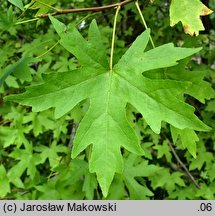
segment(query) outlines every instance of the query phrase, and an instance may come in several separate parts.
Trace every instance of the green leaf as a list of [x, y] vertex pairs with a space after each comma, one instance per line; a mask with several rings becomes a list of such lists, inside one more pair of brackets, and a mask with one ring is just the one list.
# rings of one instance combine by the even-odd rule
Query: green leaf
[[[4, 11], [1, 11], [0, 16], [0, 31], [2, 35], [2, 30], [3, 32], [5, 31], [9, 32], [11, 35], [15, 36], [17, 32], [16, 29], [15, 27], [14, 29], [15, 16], [12, 5], [7, 9], [7, 13], [4, 13]], [[10, 55], [13, 54], [14, 50], [10, 45], [11, 45], [8, 39], [7, 42], [5, 45], [6, 46], [1, 46], [0, 55], [1, 53], [1, 58], [0, 62], [3, 62], [8, 59], [7, 58], [7, 57], [10, 52]], [[4, 52], [4, 56], [3, 54]]]
[[156, 173], [157, 174], [148, 178], [151, 180], [151, 185], [153, 189], [155, 189], [159, 187], [164, 188], [169, 192], [167, 193], [171, 193], [177, 185], [184, 187], [185, 187], [185, 184], [182, 178], [183, 174], [179, 172], [175, 172], [171, 174], [168, 169], [164, 168], [160, 172]]
[[13, 183], [16, 187], [20, 188], [24, 188], [24, 185], [21, 179], [20, 178], [23, 173], [24, 172], [26, 168], [25, 166], [25, 162], [23, 161], [24, 162], [20, 162], [18, 163], [14, 166], [8, 171], [8, 177], [11, 183]]
[[208, 174], [211, 182], [213, 182], [215, 178], [215, 163], [211, 164], [213, 165], [207, 167]]
[[152, 148], [156, 149], [158, 151], [157, 154], [158, 154], [157, 157], [158, 159], [163, 157], [164, 156], [165, 156], [167, 161], [170, 163], [171, 163], [172, 156], [170, 152], [170, 149], [168, 145], [168, 143], [165, 139], [165, 141], [163, 141], [162, 145], [157, 145]]
[[0, 140], [1, 146], [2, 144], [5, 149], [7, 147], [14, 143], [15, 139], [16, 139], [16, 135], [17, 131], [12, 128], [5, 126], [1, 126], [0, 124]]
[[32, 112], [27, 114], [23, 117], [23, 124], [28, 124], [33, 131], [35, 137], [37, 137], [40, 133], [41, 135], [44, 131], [53, 130], [53, 132], [55, 128], [58, 123], [59, 122], [54, 121], [54, 119], [52, 119], [52, 112], [48, 111], [49, 112], [45, 111], [45, 112], [36, 113]]
[[33, 148], [32, 144], [29, 143], [26, 147], [25, 149], [16, 149], [11, 153], [8, 155], [12, 158], [13, 158], [20, 161], [10, 169], [8, 173], [8, 176], [11, 182], [12, 182], [18, 187], [23, 187], [23, 185], [20, 179], [21, 176], [26, 169], [27, 169], [27, 175], [29, 175], [32, 180], [35, 177], [37, 170], [36, 166], [42, 163], [42, 160], [39, 154], [37, 154], [33, 153]]
[[215, 100], [210, 100], [212, 101], [209, 101], [205, 110], [207, 110], [205, 111], [215, 112]]
[[88, 199], [93, 199], [93, 196], [95, 188], [97, 188], [97, 182], [94, 174], [89, 173], [88, 166], [87, 162], [79, 159], [75, 159], [68, 165], [69, 164], [61, 165], [58, 167], [54, 168], [55, 173], [53, 173], [54, 178], [52, 178], [48, 181], [42, 185], [36, 186], [36, 189], [40, 191], [42, 193], [41, 194], [38, 199], [61, 199], [65, 200], [65, 199], [69, 200], [73, 199], [84, 199], [85, 196]]
[[196, 169], [201, 170], [204, 164], [206, 163], [206, 165], [210, 165], [214, 158], [212, 153], [211, 152], [207, 152], [203, 142], [201, 141], [198, 142], [197, 151], [198, 153], [196, 158], [194, 158], [190, 159], [189, 170], [192, 171], [190, 170], [194, 170]]
[[92, 200], [94, 197], [94, 191], [97, 187], [97, 180], [95, 174], [89, 173], [88, 169], [85, 174], [85, 178], [82, 190], [85, 192], [85, 195], [87, 199]]
[[0, 198], [2, 198], [6, 196], [8, 192], [9, 193], [10, 191], [10, 187], [9, 180], [7, 176], [6, 171], [3, 165], [0, 165]]
[[209, 82], [205, 81], [204, 78], [207, 74], [207, 70], [192, 70], [192, 71], [187, 69], [186, 66], [189, 60], [190, 59], [186, 59], [182, 61], [177, 65], [169, 68], [163, 69], [159, 69], [155, 71], [153, 71], [153, 73], [148, 72], [144, 73], [148, 78], [158, 78], [169, 79], [173, 80], [189, 82], [190, 84], [185, 91], [185, 94], [187, 94], [195, 98], [201, 102], [201, 103], [205, 103], [205, 100], [210, 100], [208, 99], [214, 98], [215, 94], [214, 90]]
[[56, 141], [55, 141], [48, 147], [43, 145], [37, 146], [33, 149], [38, 152], [41, 152], [40, 157], [44, 164], [44, 161], [48, 158], [51, 168], [53, 168], [60, 164], [59, 163], [61, 159], [61, 157], [57, 154], [60, 153], [67, 153], [68, 149], [66, 146], [61, 145], [57, 145]]
[[144, 199], [148, 199], [148, 197], [153, 196], [153, 192], [147, 187], [145, 180], [148, 177], [155, 175], [157, 172], [161, 172], [162, 168], [158, 166], [148, 164], [148, 161], [144, 160], [140, 157], [135, 155], [136, 154], [129, 153], [124, 159], [124, 170], [122, 174], [120, 176], [119, 174], [115, 176], [114, 180], [110, 188], [110, 192], [107, 198], [108, 199], [122, 199], [126, 197], [126, 191], [128, 191], [127, 197], [128, 195], [129, 199], [132, 199], [140, 200]]
[[29, 83], [32, 79], [30, 71], [28, 65], [31, 60], [32, 62], [32, 59], [27, 57], [25, 57], [21, 59], [14, 64], [13, 65], [9, 65], [5, 70], [5, 71], [1, 77], [0, 78], [0, 87], [3, 83], [8, 77], [10, 75], [13, 73], [14, 76], [20, 79], [25, 81], [29, 81]]
[[181, 142], [184, 148], [187, 148], [191, 155], [195, 158], [196, 158], [196, 142], [200, 141], [196, 133], [191, 129], [185, 129], [181, 130], [173, 127], [172, 125], [171, 127], [171, 132], [174, 144], [175, 142], [176, 144], [178, 136], [180, 136]]
[[24, 8], [22, 0], [8, 0], [8, 1], [23, 11], [24, 11]]
[[125, 160], [125, 166], [124, 171], [122, 176], [122, 180], [124, 181], [127, 188], [128, 188], [129, 194], [129, 198], [132, 199], [136, 199], [140, 200], [145, 199], [149, 196], [153, 196], [153, 194], [144, 183], [140, 185], [140, 178], [137, 182], [137, 177], [143, 178], [144, 177], [148, 177], [153, 176], [156, 172], [161, 172], [162, 168], [159, 167], [154, 165], [149, 165], [148, 162], [137, 156], [133, 154], [130, 154]]
[[15, 77], [11, 76], [8, 76], [6, 80], [5, 79], [5, 83], [6, 83], [8, 87], [17, 88], [19, 88], [19, 86], [18, 82], [17, 82]]
[[167, 44], [145, 52], [144, 51], [149, 40], [149, 30], [147, 30], [138, 37], [133, 44], [114, 67], [112, 72], [109, 69], [109, 65], [107, 60], [106, 53], [96, 22], [92, 22], [89, 29], [88, 42], [83, 38], [76, 28], [72, 28], [66, 32], [63, 31], [64, 25], [54, 18], [50, 18], [60, 37], [60, 44], [79, 59], [81, 67], [75, 70], [66, 72], [45, 74], [43, 76], [44, 83], [39, 85], [29, 87], [25, 93], [18, 95], [6, 97], [9, 100], [13, 100], [33, 107], [33, 111], [38, 112], [55, 106], [55, 116], [58, 118], [70, 111], [80, 102], [88, 98], [90, 101], [90, 106], [86, 114], [80, 124], [75, 137], [72, 153], [72, 157], [74, 158], [91, 144], [93, 145], [89, 166], [91, 172], [95, 172], [104, 195], [107, 196], [109, 187], [113, 179], [115, 173], [123, 173], [123, 162], [121, 154], [121, 146], [129, 151], [139, 155], [143, 155], [143, 151], [139, 144], [138, 138], [126, 117], [126, 105], [129, 103], [135, 107], [142, 115], [154, 132], [159, 133], [162, 121], [167, 122], [180, 129], [188, 128], [196, 130], [206, 130], [210, 129], [194, 115], [194, 108], [184, 102], [182, 96], [189, 83], [179, 81], [158, 79], [150, 79], [143, 76], [145, 71], [177, 65], [177, 61], [193, 54], [199, 51], [199, 49], [179, 48], [174, 47], [173, 44]]
[[51, 6], [57, 2], [57, 0], [42, 0], [36, 1], [38, 0], [31, 0], [33, 1], [29, 4], [35, 3], [29, 8], [32, 9], [39, 9], [36, 14], [36, 16], [47, 13], [51, 8], [52, 10]]
[[205, 81], [204, 78], [207, 74], [207, 70], [195, 70], [191, 71], [187, 69], [185, 69], [187, 63], [187, 59], [183, 61], [177, 66], [170, 68], [167, 69], [164, 73], [167, 78], [170, 79], [185, 81], [189, 82], [192, 84], [186, 89], [185, 93], [195, 98], [201, 102], [201, 103], [205, 103], [205, 100], [210, 100], [208, 99], [214, 98], [215, 94], [214, 90], [209, 82]]
[[215, 192], [215, 184], [213, 181], [212, 183], [208, 185], [208, 184], [201, 183], [200, 185], [200, 189], [196, 191], [196, 196], [199, 197], [200, 197], [207, 200], [214, 200]]
[[185, 33], [187, 33], [193, 36], [194, 35], [198, 36], [200, 31], [204, 30], [204, 27], [201, 20], [200, 16], [204, 16], [212, 13], [213, 11], [208, 8], [199, 0], [173, 0], [171, 1], [170, 10], [170, 25], [173, 26], [179, 22], [181, 21], [184, 28]]
[[181, 200], [193, 200], [197, 198], [196, 195], [197, 188], [193, 185], [195, 184], [189, 184], [191, 185], [186, 185], [186, 187], [177, 189], [175, 191], [171, 192], [171, 194], [169, 196], [170, 199]]
[[125, 187], [122, 177], [122, 175], [118, 174], [116, 174], [112, 183], [110, 187], [108, 196], [105, 198], [108, 200], [121, 200], [125, 198], [126, 196]]
[[151, 142], [144, 142], [144, 145], [142, 146], [145, 154], [144, 155], [145, 158], [152, 160], [152, 153], [151, 146], [154, 144]]

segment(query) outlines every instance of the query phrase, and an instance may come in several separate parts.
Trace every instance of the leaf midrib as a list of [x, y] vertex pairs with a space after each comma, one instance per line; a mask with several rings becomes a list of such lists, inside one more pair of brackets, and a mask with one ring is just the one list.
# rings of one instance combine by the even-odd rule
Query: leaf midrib
[[[64, 88], [58, 89], [54, 91], [50, 91], [47, 93], [45, 93], [41, 95], [39, 95], [35, 97], [27, 97], [30, 99], [35, 99], [50, 95], [58, 93], [65, 90], [70, 88], [75, 89], [80, 87], [78, 86], [84, 85], [84, 83], [90, 82], [94, 82], [92, 81], [98, 78], [96, 77], [103, 76], [104, 76], [105, 73], [101, 73], [103, 74], [99, 74], [93, 77], [92, 77], [89, 79], [83, 81], [74, 85], [69, 86]], [[85, 99], [87, 98], [83, 98], [83, 100]]]

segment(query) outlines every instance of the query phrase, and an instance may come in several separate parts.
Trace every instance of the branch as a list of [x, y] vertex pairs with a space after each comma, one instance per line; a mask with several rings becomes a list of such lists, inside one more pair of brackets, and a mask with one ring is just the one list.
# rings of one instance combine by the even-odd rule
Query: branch
[[189, 177], [196, 187], [196, 188], [200, 189], [200, 185], [197, 183], [195, 179], [186, 167], [177, 154], [173, 147], [172, 143], [168, 140], [168, 143], [170, 148], [173, 153], [173, 154], [178, 162], [185, 171]]
[[74, 138], [78, 127], [78, 123], [73, 122], [72, 127], [71, 135], [70, 136], [70, 140], [68, 146], [69, 149], [72, 149], [73, 143]]
[[74, 138], [78, 127], [78, 123], [75, 123], [73, 120], [72, 127], [69, 143], [68, 146], [69, 152], [67, 156], [67, 164], [70, 164], [71, 160], [71, 155], [73, 144]]
[[[111, 22], [109, 22], [109, 20], [108, 16], [105, 12], [104, 10], [102, 11], [101, 11], [105, 19], [107, 24], [112, 28], [113, 27]], [[98, 6], [102, 6], [103, 4], [102, 5], [102, 0], [95, 0]]]
[[[53, 16], [61, 15], [62, 14], [67, 14], [77, 12], [92, 11], [96, 12], [101, 11], [112, 8], [117, 8], [115, 7], [123, 6], [130, 3], [136, 1], [134, 0], [127, 0], [117, 3], [103, 6], [95, 7], [84, 8], [80, 8], [64, 9], [66, 10], [60, 9], [56, 9], [59, 11], [51, 14]], [[48, 17], [48, 14], [42, 14], [36, 17], [43, 18]]]

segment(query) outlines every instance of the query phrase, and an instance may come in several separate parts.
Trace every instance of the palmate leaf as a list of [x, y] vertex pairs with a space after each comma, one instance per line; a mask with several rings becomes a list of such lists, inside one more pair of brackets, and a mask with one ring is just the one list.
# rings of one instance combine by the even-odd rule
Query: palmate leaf
[[12, 100], [33, 107], [33, 111], [38, 112], [55, 106], [55, 116], [58, 118], [70, 111], [82, 100], [89, 98], [90, 102], [90, 106], [80, 124], [75, 137], [72, 153], [72, 158], [74, 158], [88, 146], [92, 144], [92, 152], [89, 164], [90, 172], [96, 172], [99, 183], [102, 189], [103, 195], [107, 196], [109, 187], [113, 179], [115, 173], [122, 173], [123, 169], [123, 162], [120, 149], [123, 147], [129, 151], [139, 155], [143, 155], [143, 151], [139, 144], [137, 136], [126, 118], [126, 107], [127, 103], [132, 104], [143, 116], [146, 121], [154, 132], [159, 133], [161, 126], [161, 122], [165, 121], [180, 129], [189, 128], [196, 130], [208, 130], [208, 127], [203, 123], [193, 114], [194, 108], [183, 102], [183, 93], [190, 83], [172, 80], [152, 79], [144, 77], [142, 73], [149, 70], [176, 65], [177, 61], [199, 51], [199, 49], [176, 48], [171, 44], [167, 44], [146, 52], [144, 52], [148, 42], [150, 32], [148, 29], [138, 37], [133, 44], [114, 67], [112, 71], [109, 70], [108, 62], [97, 25], [94, 20], [89, 27], [88, 41], [83, 38], [76, 28], [72, 28], [65, 32], [65, 28], [64, 24], [51, 17], [51, 21], [59, 35], [61, 45], [74, 55], [79, 61], [81, 67], [73, 71], [45, 74], [43, 75], [44, 83], [39, 85], [29, 87], [25, 93], [7, 97], [8, 100]]
[[57, 154], [60, 153], [65, 153], [69, 150], [68, 149], [67, 147], [60, 144], [61, 145], [57, 145], [56, 141], [53, 141], [51, 145], [51, 146], [48, 147], [43, 145], [35, 146], [35, 151], [40, 152], [41, 152], [40, 156], [43, 161], [44, 162], [47, 158], [49, 161], [50, 167], [53, 168], [60, 164], [59, 163], [61, 159], [61, 157]]
[[157, 188], [162, 187], [160, 188], [165, 188], [169, 194], [175, 189], [176, 185], [183, 187], [185, 187], [185, 184], [183, 178], [182, 179], [183, 174], [180, 172], [176, 172], [170, 173], [169, 169], [165, 168], [163, 168], [161, 172], [156, 173], [156, 175], [149, 176], [149, 180], [151, 181], [151, 185], [154, 190]]
[[30, 143], [27, 144], [29, 145], [25, 145], [25, 149], [16, 149], [9, 154], [9, 157], [14, 158], [14, 159], [19, 161], [18, 163], [11, 168], [8, 172], [8, 177], [12, 183], [18, 187], [24, 187], [23, 183], [21, 179], [22, 174], [27, 170], [27, 175], [29, 175], [32, 180], [35, 176], [37, 172], [37, 170], [36, 166], [42, 163], [43, 162], [42, 159], [39, 154], [35, 153], [33, 153], [33, 145]]
[[162, 144], [163, 145], [156, 145], [152, 148], [157, 150], [157, 157], [158, 159], [163, 157], [164, 155], [165, 157], [167, 161], [167, 162], [171, 163], [172, 156], [170, 152], [170, 147], [169, 149], [168, 143], [165, 139]]

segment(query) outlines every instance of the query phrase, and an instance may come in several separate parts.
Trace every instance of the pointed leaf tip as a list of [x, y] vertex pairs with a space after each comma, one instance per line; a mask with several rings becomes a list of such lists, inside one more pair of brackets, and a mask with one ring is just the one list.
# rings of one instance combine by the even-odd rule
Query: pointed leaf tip
[[65, 32], [66, 28], [66, 25], [58, 20], [58, 19], [55, 18], [49, 14], [50, 15], [48, 15], [51, 22], [54, 27], [54, 28], [59, 35], [63, 32]]

